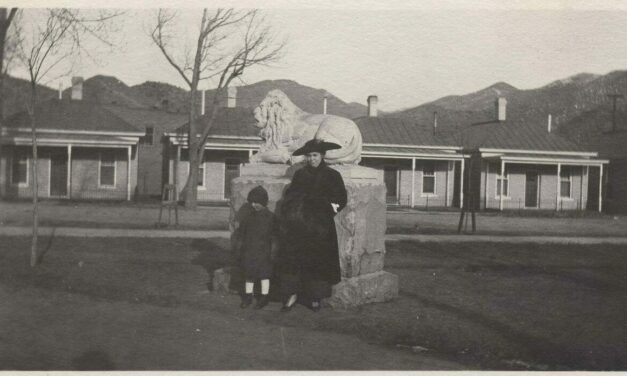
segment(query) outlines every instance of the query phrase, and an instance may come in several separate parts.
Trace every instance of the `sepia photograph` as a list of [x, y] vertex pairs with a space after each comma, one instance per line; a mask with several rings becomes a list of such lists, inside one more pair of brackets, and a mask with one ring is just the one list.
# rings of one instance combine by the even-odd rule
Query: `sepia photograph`
[[621, 1], [553, 0], [340, 1], [268, 0], [109, 0], [0, 0], [0, 374], [41, 371], [370, 371], [627, 372], [627, 3]]

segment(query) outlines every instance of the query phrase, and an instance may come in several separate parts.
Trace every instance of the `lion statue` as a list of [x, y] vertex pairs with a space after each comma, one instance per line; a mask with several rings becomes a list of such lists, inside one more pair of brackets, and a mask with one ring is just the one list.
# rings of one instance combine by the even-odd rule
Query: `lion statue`
[[357, 164], [361, 161], [362, 137], [358, 127], [352, 120], [338, 116], [321, 114], [311, 114], [299, 109], [281, 90], [271, 90], [254, 111], [254, 115], [257, 122], [256, 126], [261, 128], [260, 135], [265, 141], [258, 153], [252, 157], [252, 162], [284, 163], [296, 163], [302, 160], [303, 156], [292, 156], [291, 154], [310, 140], [315, 138], [341, 145], [340, 149], [328, 151], [325, 156], [325, 162], [332, 164]]

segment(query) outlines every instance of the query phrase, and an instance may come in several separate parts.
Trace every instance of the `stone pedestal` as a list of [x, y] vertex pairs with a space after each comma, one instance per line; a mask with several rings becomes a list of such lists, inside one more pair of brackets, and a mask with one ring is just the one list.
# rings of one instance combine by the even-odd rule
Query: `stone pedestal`
[[[382, 171], [355, 165], [332, 166], [342, 175], [348, 194], [348, 201], [346, 206], [335, 218], [339, 247], [342, 281], [333, 287], [333, 296], [326, 301], [334, 307], [344, 308], [374, 302], [382, 302], [398, 296], [398, 279], [396, 275], [383, 271], [385, 250], [386, 211], [385, 190]], [[230, 228], [233, 232], [235, 212], [245, 203], [249, 191], [258, 185], [263, 186], [268, 192], [270, 210], [276, 211], [286, 188], [299, 165], [292, 166], [261, 163], [253, 163], [242, 166], [241, 176], [231, 181], [231, 203]], [[228, 291], [228, 286], [220, 286], [221, 281], [225, 281], [228, 270], [220, 269], [214, 275], [214, 291]]]

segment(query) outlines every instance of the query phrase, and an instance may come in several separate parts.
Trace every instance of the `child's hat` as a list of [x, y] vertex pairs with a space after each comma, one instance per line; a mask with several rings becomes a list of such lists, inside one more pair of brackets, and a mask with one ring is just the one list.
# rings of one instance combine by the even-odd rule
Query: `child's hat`
[[266, 190], [261, 186], [257, 186], [250, 191], [247, 197], [247, 201], [252, 204], [253, 203], [258, 203], [264, 206], [267, 206], [268, 202], [268, 194]]

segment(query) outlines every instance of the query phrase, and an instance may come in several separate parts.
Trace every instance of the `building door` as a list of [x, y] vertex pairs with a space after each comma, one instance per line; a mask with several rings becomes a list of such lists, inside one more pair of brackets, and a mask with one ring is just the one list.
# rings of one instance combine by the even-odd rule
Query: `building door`
[[224, 199], [230, 199], [231, 195], [231, 180], [235, 178], [240, 176], [240, 159], [226, 159], [225, 162], [224, 190]]
[[538, 207], [538, 180], [539, 176], [537, 171], [526, 171], [525, 194], [525, 207], [532, 208]]
[[68, 173], [67, 168], [67, 150], [56, 150], [50, 152], [50, 197], [67, 197], [67, 192]]
[[386, 195], [386, 200], [388, 204], [399, 204], [398, 195], [398, 166], [384, 166], [384, 180], [387, 192]]

